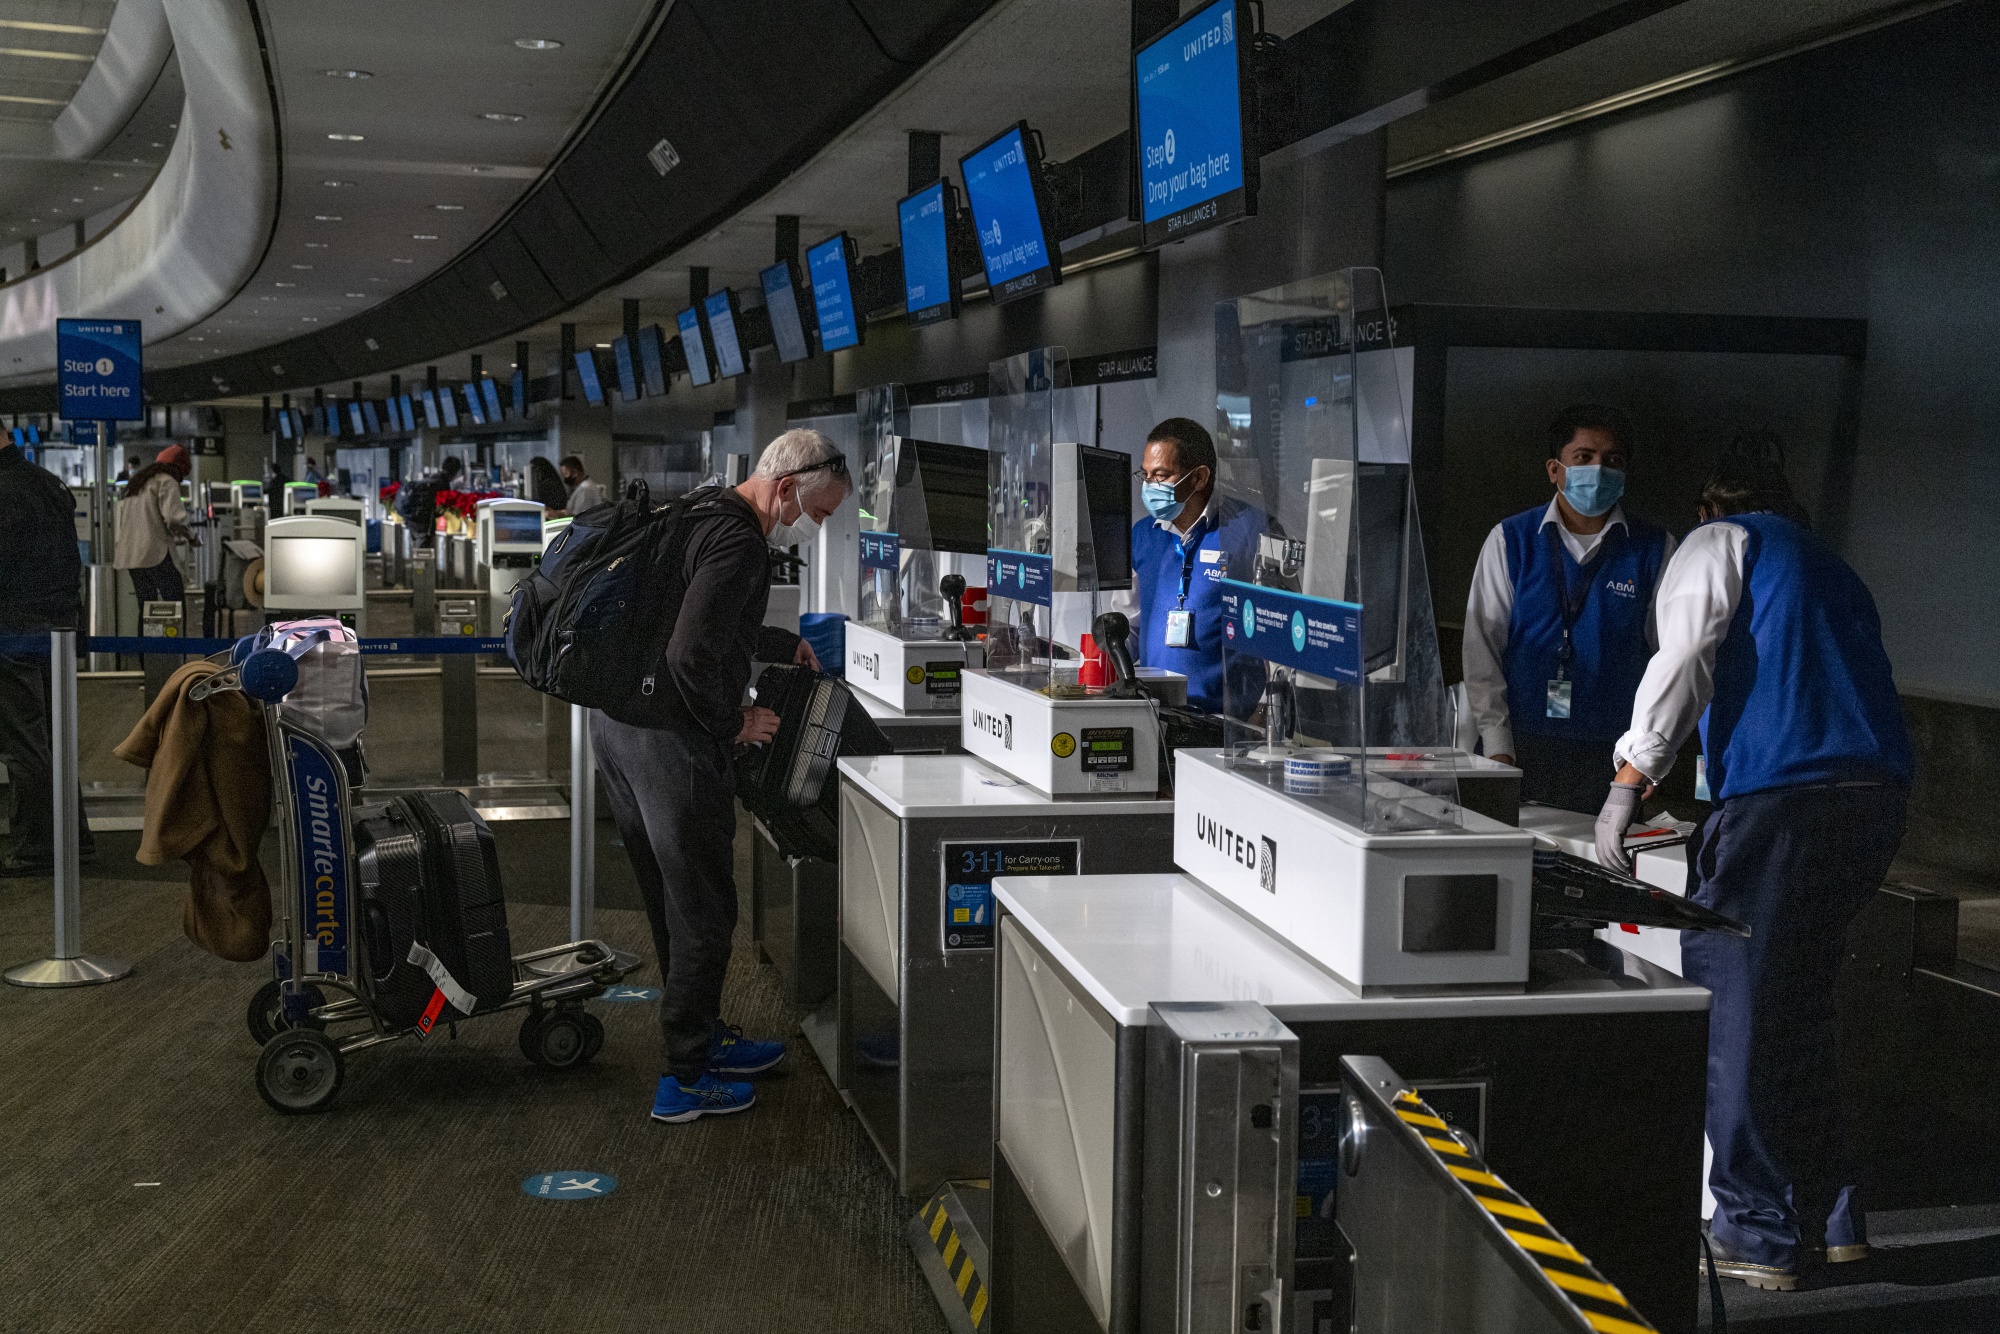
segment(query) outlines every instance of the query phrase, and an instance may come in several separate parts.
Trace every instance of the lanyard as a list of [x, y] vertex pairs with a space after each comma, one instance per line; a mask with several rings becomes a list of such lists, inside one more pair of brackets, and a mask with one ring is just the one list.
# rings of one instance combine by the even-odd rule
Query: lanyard
[[1183, 565], [1180, 577], [1178, 606], [1184, 607], [1191, 588], [1192, 571], [1197, 558], [1201, 543], [1205, 536], [1205, 515], [1185, 536], [1177, 539], [1177, 543], [1182, 549]]
[[[1572, 632], [1589, 598], [1595, 579], [1585, 570], [1581, 588], [1573, 599], [1569, 592], [1566, 570], [1567, 551], [1552, 523], [1543, 527], [1551, 550], [1559, 598], [1562, 621], [1563, 639], [1559, 649], [1557, 679], [1566, 679], [1568, 666], [1573, 660]], [[1608, 548], [1614, 539], [1614, 533], [1606, 531], [1597, 552], [1600, 558], [1608, 558]]]

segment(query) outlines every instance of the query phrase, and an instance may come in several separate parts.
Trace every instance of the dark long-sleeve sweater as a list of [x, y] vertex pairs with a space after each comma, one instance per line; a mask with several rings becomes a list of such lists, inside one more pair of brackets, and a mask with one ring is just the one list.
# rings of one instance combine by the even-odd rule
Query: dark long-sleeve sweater
[[661, 666], [686, 711], [687, 723], [727, 746], [742, 729], [741, 707], [753, 659], [789, 663], [796, 652], [799, 636], [764, 624], [769, 588], [767, 545], [755, 511], [736, 491], [713, 487], [710, 493], [721, 502], [709, 511], [692, 517], [680, 571], [687, 590]]
[[7, 576], [0, 583], [0, 633], [20, 633], [78, 626], [81, 570], [74, 523], [75, 504], [64, 481], [26, 458], [16, 446], [9, 444], [0, 447], [0, 566]]

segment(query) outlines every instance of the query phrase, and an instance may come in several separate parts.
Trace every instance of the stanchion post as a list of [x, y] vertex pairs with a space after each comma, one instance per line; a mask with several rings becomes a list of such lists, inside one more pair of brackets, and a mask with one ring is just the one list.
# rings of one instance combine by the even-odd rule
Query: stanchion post
[[120, 959], [88, 957], [82, 954], [80, 888], [80, 810], [78, 777], [76, 632], [72, 630], [51, 631], [51, 692], [50, 696], [54, 849], [54, 956], [11, 968], [4, 974], [6, 982], [23, 987], [66, 987], [116, 981], [130, 974], [131, 966]]
[[584, 940], [594, 937], [595, 885], [595, 762], [589, 724], [589, 709], [573, 703], [570, 707], [571, 919], [571, 940]]

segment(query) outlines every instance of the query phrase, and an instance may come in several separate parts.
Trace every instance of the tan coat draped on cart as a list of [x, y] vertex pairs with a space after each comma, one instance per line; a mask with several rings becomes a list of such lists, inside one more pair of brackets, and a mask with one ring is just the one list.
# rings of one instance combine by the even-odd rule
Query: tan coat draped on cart
[[267, 953], [272, 917], [270, 891], [257, 854], [270, 818], [271, 780], [262, 714], [253, 701], [237, 691], [219, 693], [197, 702], [188, 697], [193, 685], [220, 669], [213, 663], [192, 662], [175, 672], [130, 735], [113, 752], [120, 758], [147, 769], [144, 833], [136, 859], [147, 866], [185, 859], [192, 874], [182, 922], [190, 942], [232, 962], [257, 960]]

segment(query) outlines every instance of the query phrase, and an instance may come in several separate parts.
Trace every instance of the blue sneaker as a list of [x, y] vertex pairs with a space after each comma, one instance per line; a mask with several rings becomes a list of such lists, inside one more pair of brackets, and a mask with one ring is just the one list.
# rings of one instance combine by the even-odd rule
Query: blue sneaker
[[734, 1075], [756, 1075], [770, 1070], [782, 1062], [787, 1051], [783, 1040], [760, 1041], [743, 1038], [740, 1029], [717, 1022], [708, 1070], [711, 1074]]
[[728, 1114], [749, 1109], [755, 1103], [755, 1090], [749, 1083], [724, 1081], [706, 1074], [692, 1085], [683, 1084], [675, 1075], [661, 1077], [651, 1115], [657, 1121], [676, 1123], [693, 1121], [705, 1116]]

